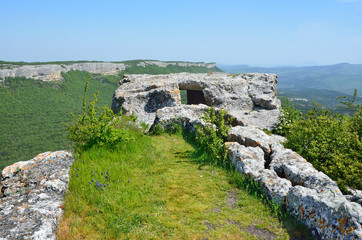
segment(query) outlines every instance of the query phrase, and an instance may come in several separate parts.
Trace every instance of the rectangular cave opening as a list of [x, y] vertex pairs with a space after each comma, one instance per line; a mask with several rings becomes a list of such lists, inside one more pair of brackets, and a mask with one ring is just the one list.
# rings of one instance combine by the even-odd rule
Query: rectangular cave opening
[[181, 99], [181, 103], [184, 104], [190, 105], [195, 104], [205, 104], [206, 106], [206, 100], [202, 91], [200, 90], [180, 90]]

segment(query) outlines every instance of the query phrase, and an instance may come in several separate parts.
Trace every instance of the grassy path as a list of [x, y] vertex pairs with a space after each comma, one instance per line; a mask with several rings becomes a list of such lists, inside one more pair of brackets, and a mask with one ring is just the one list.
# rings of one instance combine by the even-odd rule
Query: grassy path
[[135, 141], [123, 145], [116, 149], [108, 150], [101, 148], [94, 148], [83, 153], [72, 167], [70, 184], [64, 207], [65, 213], [58, 229], [57, 239], [290, 239], [289, 233], [278, 220], [262, 202], [254, 197], [230, 184], [226, 172], [210, 165], [201, 167], [193, 162], [191, 156], [194, 149], [180, 137], [167, 135], [152, 137], [136, 134]]

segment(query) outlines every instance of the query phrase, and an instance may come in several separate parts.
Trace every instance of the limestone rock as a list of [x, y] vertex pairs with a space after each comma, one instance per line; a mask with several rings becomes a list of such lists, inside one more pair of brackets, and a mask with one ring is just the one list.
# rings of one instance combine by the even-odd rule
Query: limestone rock
[[[123, 63], [101, 62], [81, 62], [79, 63], [48, 64], [26, 65], [0, 64], [0, 82], [7, 77], [23, 77], [36, 79], [44, 81], [49, 81], [58, 80], [62, 79], [61, 72], [67, 72], [72, 70], [85, 71], [91, 73], [95, 73], [107, 75], [115, 75], [131, 66], [128, 64]], [[195, 66], [200, 67], [212, 68], [216, 67], [216, 63], [203, 63], [181, 62], [172, 62], [150, 61], [142, 61], [137, 64], [137, 66], [145, 67], [148, 65], [155, 65], [161, 67], [166, 67], [170, 65], [185, 67]]]
[[331, 198], [327, 198], [323, 195], [319, 193], [315, 189], [311, 189], [300, 186], [294, 186], [289, 192], [287, 199], [287, 205], [289, 210], [301, 220], [310, 228], [316, 230], [319, 236], [323, 239], [362, 239], [362, 208], [359, 204], [347, 201], [343, 196], [339, 195]]
[[[195, 126], [205, 124], [201, 118], [208, 109], [208, 106], [201, 104], [197, 105], [181, 105], [174, 107], [165, 107], [157, 110], [155, 120], [151, 127], [151, 129], [160, 124], [165, 128], [169, 127], [175, 123], [179, 123], [186, 129], [190, 131], [195, 132]], [[243, 126], [246, 124], [243, 120], [229, 114], [227, 114], [226, 119], [232, 118], [233, 120], [231, 124], [236, 126], [239, 125]], [[217, 114], [221, 109], [215, 108]]]
[[115, 63], [97, 62], [95, 63], [86, 63], [64, 64], [54, 64], [32, 65], [27, 65], [19, 66], [11, 65], [5, 69], [0, 69], [0, 81], [8, 77], [23, 77], [36, 79], [44, 81], [51, 81], [58, 80], [62, 79], [61, 72], [67, 72], [72, 70], [85, 71], [92, 73], [99, 73], [107, 75], [117, 75], [120, 71], [125, 69], [126, 65], [122, 63]]
[[272, 144], [277, 145], [285, 141], [285, 138], [281, 137], [282, 136], [272, 135], [270, 136], [265, 133], [261, 130], [254, 127], [249, 127], [251, 126], [246, 127], [240, 126], [235, 126], [229, 131], [228, 136], [228, 141], [234, 141], [246, 146], [259, 147], [267, 154], [271, 154], [272, 150], [271, 148]]
[[274, 74], [252, 73], [243, 74], [243, 76], [247, 81], [249, 83], [249, 87], [248, 92], [251, 96], [254, 106], [258, 107], [258, 106], [264, 109], [276, 109], [280, 107], [280, 101], [277, 99], [276, 94], [277, 76]]
[[265, 162], [264, 157], [264, 153], [262, 149], [258, 147], [246, 147], [235, 142], [225, 142], [226, 150], [228, 151], [230, 159], [233, 165], [236, 170], [244, 175], [252, 177], [253, 179], [259, 177], [261, 173], [264, 169]]
[[265, 193], [277, 204], [284, 204], [286, 200], [286, 198], [289, 192], [292, 187], [292, 183], [288, 180], [284, 178], [280, 178], [275, 172], [275, 171], [268, 169], [264, 169], [256, 180], [262, 187]]
[[358, 203], [359, 204], [362, 206], [362, 190], [348, 189], [348, 191], [352, 194], [345, 196], [349, 201]]
[[293, 151], [289, 149], [281, 149], [273, 152], [271, 158], [270, 169], [274, 170], [279, 176], [286, 178], [291, 181], [295, 185], [300, 185], [311, 189], [315, 189], [319, 193], [328, 197], [334, 196], [336, 195], [341, 196], [342, 194], [336, 183], [323, 173], [315, 169], [312, 164], [308, 162], [302, 157]]
[[[125, 114], [130, 114], [133, 112], [140, 118], [138, 119], [151, 125], [156, 117], [155, 112], [159, 109], [166, 107], [181, 106], [180, 90], [187, 90], [200, 91], [207, 106], [211, 107], [224, 109], [237, 118], [245, 120], [244, 116], [248, 115], [252, 116], [257, 115], [269, 120], [262, 123], [257, 121], [252, 121], [257, 127], [270, 128], [277, 123], [277, 116], [279, 113], [280, 102], [276, 97], [276, 91], [263, 91], [263, 95], [253, 102], [254, 98], [252, 94], [256, 95], [263, 84], [271, 84], [274, 86], [277, 81], [276, 75], [272, 74], [256, 74], [252, 77], [246, 74], [236, 75], [232, 75], [224, 73], [202, 74], [178, 73], [177, 74], [159, 75], [147, 75], [143, 74], [137, 75], [127, 75], [127, 77], [116, 91], [113, 97], [112, 108], [114, 112], [118, 112], [122, 110]], [[253, 83], [250, 86], [248, 79]], [[268, 89], [269, 85], [263, 86]], [[150, 109], [149, 105], [153, 106]]]
[[15, 163], [5, 168], [2, 172], [0, 184], [0, 236], [6, 239], [55, 239], [55, 234], [58, 222], [59, 222], [63, 212], [61, 207], [69, 178], [69, 169], [74, 159], [70, 152], [59, 151], [57, 152], [48, 152], [40, 154], [33, 159], [28, 161]]

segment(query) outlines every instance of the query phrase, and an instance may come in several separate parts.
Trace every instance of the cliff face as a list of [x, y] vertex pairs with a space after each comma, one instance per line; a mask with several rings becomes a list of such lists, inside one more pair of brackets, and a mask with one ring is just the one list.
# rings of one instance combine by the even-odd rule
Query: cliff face
[[[61, 72], [67, 72], [73, 70], [86, 71], [92, 73], [102, 74], [109, 75], [116, 75], [121, 71], [132, 66], [126, 62], [124, 63], [100, 62], [86, 62], [84, 63], [62, 64], [56, 64], [24, 65], [2, 64], [0, 68], [0, 82], [4, 80], [7, 77], [23, 77], [36, 79], [46, 81], [51, 81], [58, 80], [62, 79]], [[141, 61], [137, 63], [137, 66], [147, 67], [145, 66], [150, 65], [155, 65], [159, 67], [166, 67], [170, 65], [178, 66], [183, 67], [189, 67], [193, 66], [200, 67], [205, 67], [209, 69], [216, 67], [216, 63], [202, 63], [180, 62], [170, 62], [154, 61], [148, 60], [146, 61]]]

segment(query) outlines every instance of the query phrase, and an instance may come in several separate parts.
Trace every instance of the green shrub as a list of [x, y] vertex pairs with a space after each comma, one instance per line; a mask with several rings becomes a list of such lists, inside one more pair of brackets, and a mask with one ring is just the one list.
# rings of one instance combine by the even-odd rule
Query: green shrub
[[222, 110], [216, 113], [214, 108], [209, 108], [205, 113], [203, 117], [201, 117], [205, 124], [196, 127], [196, 140], [200, 146], [200, 147], [204, 149], [207, 155], [207, 161], [214, 164], [230, 169], [231, 167], [231, 162], [226, 152], [225, 147], [225, 142], [227, 138], [228, 133], [231, 128], [231, 124], [232, 119], [225, 120], [226, 115], [226, 111]]
[[294, 107], [287, 98], [282, 98], [282, 108], [281, 113], [279, 117], [279, 122], [272, 132], [280, 135], [285, 136], [291, 133], [290, 130], [291, 126], [296, 122], [302, 119], [302, 115], [301, 112]]
[[289, 148], [295, 151], [312, 163], [315, 168], [325, 173], [330, 177], [337, 182], [342, 191], [346, 191], [347, 186], [359, 189], [362, 189], [362, 152], [361, 129], [362, 125], [361, 118], [361, 105], [355, 105], [351, 100], [343, 103], [345, 107], [349, 107], [349, 109], [354, 111], [354, 116], [337, 114], [325, 109], [321, 105], [315, 104], [314, 108], [302, 117], [298, 115], [297, 111], [289, 105], [283, 105], [283, 113], [288, 112], [280, 119], [282, 119], [274, 132], [279, 133], [286, 136], [287, 140], [284, 145]]
[[[72, 113], [72, 124], [67, 125], [67, 129], [69, 133], [68, 139], [69, 138], [76, 150], [83, 150], [91, 147], [96, 144], [112, 146], [122, 141], [128, 141], [132, 139], [129, 132], [122, 128], [120, 124], [122, 120], [120, 114], [116, 115], [108, 106], [104, 106], [101, 111], [95, 106], [98, 101], [98, 92], [94, 94], [92, 99], [88, 99], [86, 96], [88, 88], [88, 84], [91, 75], [89, 75], [85, 87], [83, 101], [83, 114], [76, 117]], [[131, 115], [127, 120], [135, 121], [137, 119]]]
[[153, 126], [149, 133], [152, 135], [160, 135], [166, 133], [170, 135], [174, 134], [178, 135], [182, 135], [182, 131], [183, 131], [181, 122], [179, 118], [177, 116], [176, 119], [166, 124], [162, 123], [158, 123], [157, 125]]

